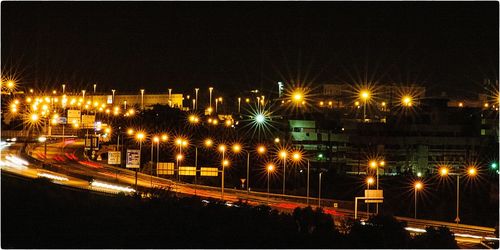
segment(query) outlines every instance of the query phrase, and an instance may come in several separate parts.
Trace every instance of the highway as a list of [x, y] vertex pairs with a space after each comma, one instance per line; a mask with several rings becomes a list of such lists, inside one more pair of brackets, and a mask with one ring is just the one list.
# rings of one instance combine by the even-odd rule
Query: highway
[[[60, 142], [47, 143], [46, 154], [44, 144], [29, 144], [24, 153], [20, 143], [2, 144], [0, 161], [2, 170], [31, 178], [46, 177], [56, 183], [73, 187], [111, 193], [138, 191], [144, 195], [148, 195], [148, 191], [152, 188], [170, 189], [180, 195], [190, 196], [195, 195], [206, 198], [221, 199], [221, 188], [189, 184], [139, 173], [137, 179], [137, 191], [135, 184], [135, 172], [130, 170], [96, 162], [90, 161], [83, 156], [83, 141], [70, 139], [64, 143]], [[411, 233], [420, 233], [428, 226], [447, 226], [455, 234], [457, 241], [466, 244], [477, 244], [485, 240], [497, 240], [493, 228], [459, 224], [402, 217], [395, 217], [399, 220], [407, 222], [407, 230]], [[306, 197], [298, 196], [286, 196], [274, 194], [269, 195], [265, 193], [252, 191], [248, 194], [245, 190], [225, 189], [224, 197], [226, 204], [230, 206], [240, 200], [246, 201], [251, 205], [266, 204], [280, 211], [291, 212], [294, 208], [307, 206]], [[340, 223], [342, 219], [354, 217], [354, 213], [350, 208], [353, 202], [338, 201], [327, 199], [322, 199], [323, 209], [326, 213], [333, 215], [336, 223]], [[311, 198], [310, 203], [314, 208], [317, 203], [317, 198]], [[366, 213], [358, 211], [360, 218], [366, 218]], [[334, 208], [333, 203], [337, 203], [338, 207]]]

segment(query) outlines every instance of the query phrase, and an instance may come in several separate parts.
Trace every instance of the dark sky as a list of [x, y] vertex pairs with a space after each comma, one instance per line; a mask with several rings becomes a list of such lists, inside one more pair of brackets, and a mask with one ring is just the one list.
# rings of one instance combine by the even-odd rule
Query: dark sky
[[99, 88], [135, 91], [143, 86], [149, 91], [165, 91], [169, 88], [188, 91], [193, 87], [207, 88], [209, 84], [229, 92], [259, 87], [268, 88], [277, 81], [311, 83], [359, 82], [365, 78], [374, 81], [424, 84], [432, 92], [446, 91], [451, 94], [469, 95], [478, 91], [483, 78], [498, 79], [498, 6], [499, 2], [399, 2], [383, 3], [339, 2], [247, 2], [243, 3], [227, 2], [36, 2], [3, 2], [1, 6], [1, 23], [2, 71], [19, 73], [25, 85], [59, 85], [64, 82], [77, 89], [97, 83]]

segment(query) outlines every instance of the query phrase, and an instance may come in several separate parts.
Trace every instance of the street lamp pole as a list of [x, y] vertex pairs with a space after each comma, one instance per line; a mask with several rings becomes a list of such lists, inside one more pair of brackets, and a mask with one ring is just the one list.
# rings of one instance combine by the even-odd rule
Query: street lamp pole
[[459, 190], [460, 182], [460, 174], [457, 174], [457, 186], [456, 193], [457, 191], [456, 206], [456, 215], [455, 222], [458, 224], [460, 222], [459, 213], [459, 197], [460, 193], [459, 192], [460, 188]]
[[210, 95], [209, 100], [209, 106], [211, 109], [212, 105], [212, 95], [213, 87], [209, 87], [209, 97]]
[[[177, 156], [177, 161], [178, 177], [178, 181], [180, 181], [180, 169], [179, 160]], [[181, 144], [179, 146], [179, 155], [182, 155], [182, 141]]]
[[272, 170], [268, 169], [267, 174], [267, 202], [269, 205], [270, 193], [270, 171]]
[[364, 100], [363, 104], [364, 102], [363, 109], [363, 122], [367, 121], [366, 120], [366, 100]]
[[197, 110], [198, 104], [198, 96], [199, 88], [195, 88], [195, 110]]
[[158, 172], [159, 156], [160, 155], [159, 146], [160, 142], [158, 140], [157, 145], [157, 153], [156, 168], [156, 175], [158, 178]]
[[248, 199], [250, 188], [249, 183], [250, 185], [249, 179], [249, 175], [250, 159], [250, 153], [251, 152], [247, 151], [247, 199]]
[[270, 194], [270, 172], [274, 171], [274, 166], [273, 164], [269, 164], [266, 166], [267, 176], [267, 204], [269, 204]]
[[[367, 207], [367, 218], [369, 218], [370, 214], [369, 210], [370, 206], [369, 207], [370, 203], [365, 202]], [[367, 189], [370, 190], [370, 184], [372, 183], [368, 182], [367, 185]], [[372, 178], [371, 180], [373, 180]]]
[[154, 159], [153, 161], [154, 153], [154, 147], [153, 149], [154, 143], [152, 139], [151, 142], [151, 162], [150, 183], [151, 189], [153, 186], [153, 167]]
[[[376, 189], [379, 190], [379, 166], [377, 166], [376, 171]], [[376, 205], [376, 213], [378, 216], [379, 207], [377, 202]]]
[[145, 110], [144, 109], [144, 104], [143, 106], [144, 102], [143, 104], [144, 99], [143, 96], [144, 96], [144, 92], [145, 90], [144, 89], [140, 89], [141, 95], [141, 111]]
[[[137, 190], [138, 174], [138, 170], [136, 167], [135, 172], [135, 189]], [[139, 159], [141, 158], [142, 148], [142, 140], [140, 140], [139, 143], [140, 146], [139, 153], [140, 156]], [[140, 167], [140, 160], [139, 162], [139, 169]]]
[[307, 161], [307, 205], [309, 205], [309, 180], [310, 166], [310, 162], [308, 158]]
[[318, 201], [318, 207], [321, 207], [321, 190], [322, 176], [322, 172], [320, 172], [319, 175], [319, 186]]
[[169, 95], [168, 94], [169, 103], [169, 107], [172, 107], [172, 101], [171, 97], [172, 89], [170, 88], [168, 89]]
[[414, 203], [415, 205], [414, 210], [414, 217], [416, 220], [417, 216], [417, 188], [415, 188], [414, 193]]
[[283, 165], [284, 169], [283, 174], [283, 195], [285, 195], [286, 178], [286, 155], [283, 159]]
[[242, 113], [240, 112], [241, 104], [241, 97], [238, 97], [238, 113]]
[[197, 187], [196, 189], [197, 181], [197, 177], [198, 161], [198, 147], [195, 147], [195, 186], [194, 184], [195, 190], [195, 196], [197, 193]]
[[221, 190], [221, 198], [223, 202], [224, 198], [224, 179], [225, 175], [224, 177], [225, 171], [224, 171], [225, 155], [225, 149], [223, 149], [222, 152], [222, 173]]
[[419, 181], [417, 181], [414, 185], [414, 200], [415, 206], [414, 217], [416, 220], [417, 216], [417, 194], [418, 190], [423, 188], [423, 184]]

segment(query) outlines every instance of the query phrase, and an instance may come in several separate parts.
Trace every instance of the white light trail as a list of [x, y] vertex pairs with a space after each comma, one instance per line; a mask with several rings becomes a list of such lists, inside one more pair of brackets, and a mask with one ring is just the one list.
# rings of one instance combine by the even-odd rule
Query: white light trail
[[94, 181], [90, 183], [92, 187], [96, 187], [105, 188], [117, 191], [130, 192], [135, 192], [135, 190], [131, 188], [117, 185], [111, 184], [106, 183], [97, 181]]
[[37, 174], [39, 177], [43, 177], [48, 178], [53, 180], [62, 181], [68, 181], [69, 179], [65, 177], [55, 175], [47, 173], [39, 173]]

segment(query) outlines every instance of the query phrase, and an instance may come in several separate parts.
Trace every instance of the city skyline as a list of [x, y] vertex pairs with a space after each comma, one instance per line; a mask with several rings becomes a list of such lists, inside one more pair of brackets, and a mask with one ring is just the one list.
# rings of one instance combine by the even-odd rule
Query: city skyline
[[2, 1], [0, 159], [2, 211], [1, 248], [207, 249], [255, 248], [274, 249], [470, 249], [499, 247], [499, 63], [499, 2], [245, 2], [40, 2]]

